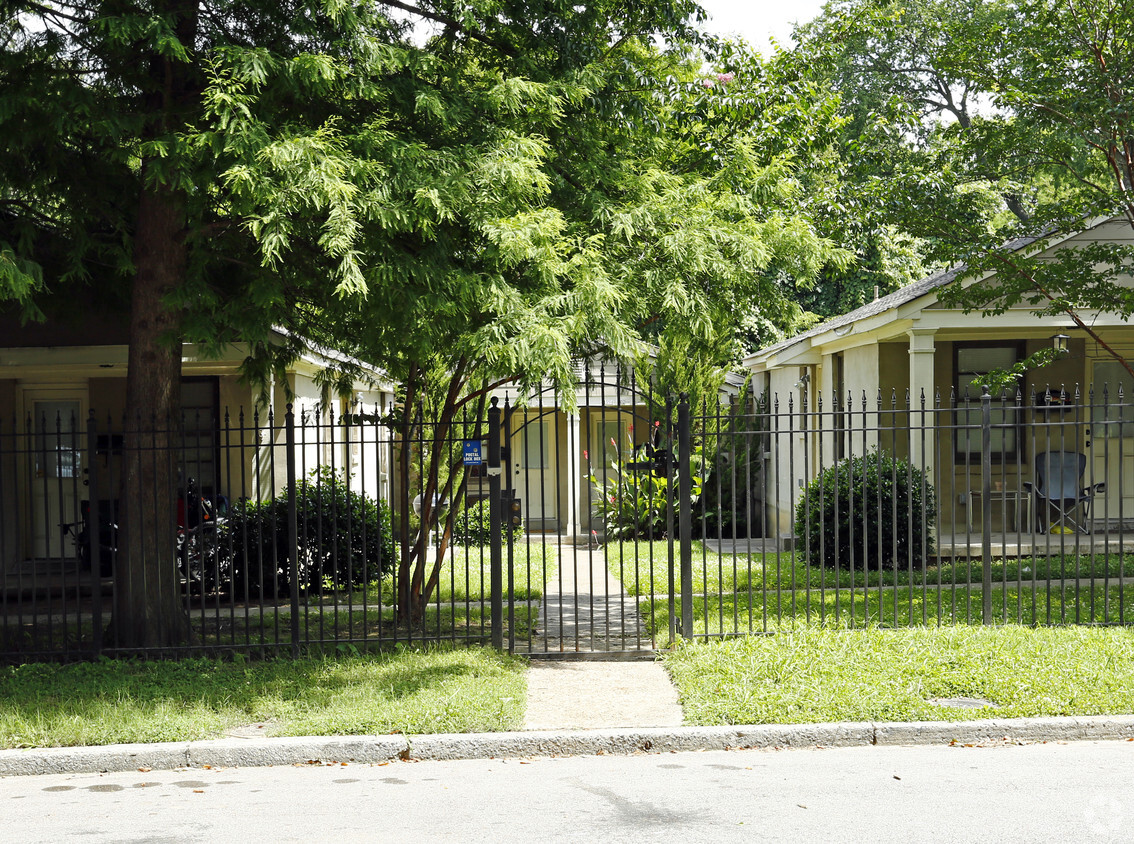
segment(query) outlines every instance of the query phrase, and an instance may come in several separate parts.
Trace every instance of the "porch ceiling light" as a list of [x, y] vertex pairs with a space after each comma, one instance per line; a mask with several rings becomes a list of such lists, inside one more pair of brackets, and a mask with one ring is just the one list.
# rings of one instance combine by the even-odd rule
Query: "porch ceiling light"
[[1057, 355], [1062, 355], [1068, 353], [1069, 340], [1069, 336], [1065, 334], [1056, 334], [1050, 338], [1053, 344], [1053, 348]]

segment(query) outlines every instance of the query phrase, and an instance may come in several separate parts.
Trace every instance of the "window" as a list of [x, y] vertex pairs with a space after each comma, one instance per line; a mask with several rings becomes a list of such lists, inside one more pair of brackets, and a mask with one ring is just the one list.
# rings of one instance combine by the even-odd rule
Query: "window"
[[[981, 453], [981, 388], [975, 383], [983, 376], [995, 370], [1008, 370], [1023, 357], [1022, 343], [968, 344], [957, 343], [954, 347], [956, 410], [955, 454], [959, 460], [970, 459], [979, 460]], [[991, 404], [991, 452], [993, 461], [1014, 460], [1017, 455], [1020, 421], [1013, 392], [1002, 394], [993, 394]]]
[[182, 470], [186, 479], [191, 478], [198, 482], [202, 493], [214, 495], [219, 478], [217, 472], [219, 417], [218, 379], [214, 377], [190, 377], [182, 378], [181, 386], [182, 440]]
[[850, 452], [849, 440], [852, 427], [851, 410], [847, 401], [847, 390], [845, 380], [845, 358], [842, 352], [833, 354], [835, 396], [832, 410], [834, 414], [835, 427], [835, 458], [842, 461]]

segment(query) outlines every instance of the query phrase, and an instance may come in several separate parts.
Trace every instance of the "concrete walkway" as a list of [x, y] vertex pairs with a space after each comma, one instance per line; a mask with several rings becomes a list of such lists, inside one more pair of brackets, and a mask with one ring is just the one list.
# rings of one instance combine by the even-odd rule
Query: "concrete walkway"
[[659, 727], [678, 727], [684, 722], [677, 692], [666, 671], [659, 663], [640, 661], [565, 661], [533, 660], [528, 673], [528, 701], [524, 730], [545, 730]]
[[[538, 635], [533, 637], [531, 653], [608, 652], [651, 651], [655, 646], [643, 627], [638, 610], [638, 599], [628, 596], [621, 583], [609, 572], [602, 549], [566, 545], [556, 575], [546, 586], [540, 609]], [[526, 643], [517, 643], [518, 650], [526, 650]]]
[[[663, 666], [651, 660], [587, 661], [540, 660], [536, 657], [528, 673], [528, 702], [524, 730], [562, 730], [634, 727], [676, 727], [682, 725], [683, 715], [677, 692]], [[564, 554], [556, 577], [546, 587], [539, 618], [539, 635], [532, 640], [532, 653], [642, 652], [645, 657], [653, 647], [640, 618], [637, 599], [627, 595], [620, 582], [609, 572], [602, 549], [572, 547], [569, 554]]]

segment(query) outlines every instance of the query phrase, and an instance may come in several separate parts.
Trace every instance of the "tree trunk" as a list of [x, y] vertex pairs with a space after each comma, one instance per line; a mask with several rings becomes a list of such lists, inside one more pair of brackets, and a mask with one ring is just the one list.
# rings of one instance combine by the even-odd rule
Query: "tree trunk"
[[[134, 244], [135, 275], [132, 293], [119, 534], [119, 555], [114, 612], [109, 641], [124, 649], [172, 648], [189, 642], [191, 630], [177, 563], [177, 485], [181, 442], [180, 393], [182, 338], [179, 312], [166, 306], [166, 296], [184, 284], [188, 270], [188, 197], [183, 188], [173, 186], [178, 170], [166, 160], [144, 158], [140, 166], [138, 212]], [[153, 138], [172, 138], [199, 108], [201, 79], [193, 59], [177, 60], [164, 50], [151, 54], [148, 64], [149, 83], [143, 93], [148, 119], [143, 135]], [[199, 0], [156, 0], [151, 11], [169, 20], [180, 43], [191, 57], [197, 45]]]
[[182, 597], [176, 550], [177, 463], [179, 456], [181, 346], [178, 315], [166, 308], [162, 298], [182, 281], [187, 260], [184, 239], [184, 198], [171, 189], [158, 186], [142, 191], [135, 245], [136, 276], [132, 298], [122, 479], [118, 573], [111, 642], [126, 648], [162, 648], [186, 644], [191, 630]]

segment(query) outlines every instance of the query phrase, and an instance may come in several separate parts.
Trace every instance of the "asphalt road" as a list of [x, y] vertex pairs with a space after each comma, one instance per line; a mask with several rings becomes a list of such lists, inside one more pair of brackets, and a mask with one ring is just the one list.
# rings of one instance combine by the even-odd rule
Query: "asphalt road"
[[1134, 840], [1134, 742], [1114, 741], [971, 747], [859, 747], [832, 749], [764, 750], [449, 762], [397, 762], [381, 765], [318, 764], [267, 768], [184, 769], [179, 771], [0, 778], [0, 840], [16, 842], [344, 841], [549, 842], [655, 841], [920, 842], [1128, 842]]

